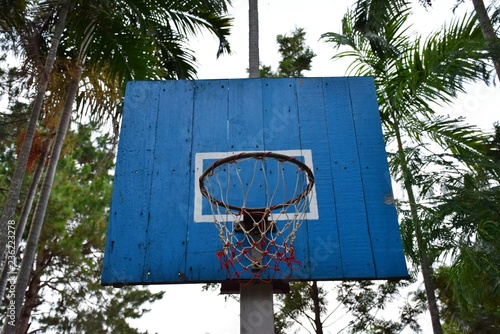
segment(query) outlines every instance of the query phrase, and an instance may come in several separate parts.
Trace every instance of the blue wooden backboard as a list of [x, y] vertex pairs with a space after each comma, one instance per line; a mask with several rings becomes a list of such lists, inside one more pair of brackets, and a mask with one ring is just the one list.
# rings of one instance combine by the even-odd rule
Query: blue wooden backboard
[[290, 277], [295, 280], [386, 279], [408, 277], [392, 192], [373, 79], [368, 77], [337, 77], [329, 78], [198, 80], [194, 81], [130, 82], [127, 87], [119, 145], [102, 277], [102, 284], [141, 284], [219, 282], [227, 280], [226, 270], [222, 268], [216, 254], [222, 247], [217, 230], [213, 224], [208, 201], [198, 191], [198, 177], [211, 162], [236, 152], [272, 151], [294, 156], [309, 164], [315, 175], [314, 195], [305, 221], [298, 231], [295, 243], [295, 255], [302, 265]]

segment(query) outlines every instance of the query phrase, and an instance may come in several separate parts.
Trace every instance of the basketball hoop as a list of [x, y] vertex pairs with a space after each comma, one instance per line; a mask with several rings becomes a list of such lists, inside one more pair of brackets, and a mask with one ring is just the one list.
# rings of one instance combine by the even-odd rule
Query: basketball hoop
[[251, 282], [254, 278], [268, 283], [278, 275], [282, 278], [290, 278], [292, 271], [300, 268], [300, 262], [296, 259], [293, 245], [297, 231], [305, 218], [309, 207], [311, 191], [314, 184], [314, 176], [310, 168], [300, 160], [286, 155], [270, 152], [253, 152], [236, 154], [216, 161], [202, 173], [199, 179], [200, 192], [209, 200], [215, 226], [218, 230], [223, 247], [217, 254], [222, 267], [226, 269], [229, 279], [247, 280]]

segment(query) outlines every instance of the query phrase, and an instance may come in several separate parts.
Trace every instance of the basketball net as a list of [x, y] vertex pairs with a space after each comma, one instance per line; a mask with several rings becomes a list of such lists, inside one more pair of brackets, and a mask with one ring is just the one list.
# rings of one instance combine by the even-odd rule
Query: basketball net
[[314, 177], [309, 167], [295, 158], [270, 152], [258, 152], [254, 153], [242, 153], [219, 160], [206, 169], [200, 178], [200, 190], [209, 201], [215, 225], [222, 243], [222, 249], [216, 254], [229, 279], [236, 279], [250, 283], [254, 280], [269, 282], [276, 278], [289, 278], [294, 270], [300, 268], [300, 262], [295, 256], [294, 243], [298, 230], [305, 218], [309, 206], [311, 190], [314, 183]]

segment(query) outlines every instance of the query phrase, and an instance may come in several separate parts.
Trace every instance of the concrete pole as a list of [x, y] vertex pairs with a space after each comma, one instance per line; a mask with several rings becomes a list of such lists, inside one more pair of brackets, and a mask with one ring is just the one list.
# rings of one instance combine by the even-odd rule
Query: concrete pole
[[240, 334], [274, 334], [274, 329], [273, 295], [273, 283], [265, 283], [258, 281], [249, 284], [240, 286]]

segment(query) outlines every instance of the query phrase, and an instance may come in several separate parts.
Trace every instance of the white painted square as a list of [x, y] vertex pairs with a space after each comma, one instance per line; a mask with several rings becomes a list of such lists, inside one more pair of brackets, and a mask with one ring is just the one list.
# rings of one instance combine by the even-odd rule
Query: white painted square
[[[256, 151], [235, 151], [233, 152], [200, 152], [195, 154], [195, 174], [194, 185], [195, 189], [194, 204], [194, 222], [197, 223], [208, 222], [213, 223], [214, 219], [212, 214], [203, 214], [203, 203], [208, 206], [207, 201], [203, 201], [203, 196], [201, 193], [198, 180], [204, 171], [204, 160], [217, 160], [241, 153], [258, 152]], [[302, 150], [287, 150], [271, 151], [274, 153], [295, 157], [303, 157], [305, 163], [314, 173], [312, 154], [312, 150]], [[319, 220], [319, 215], [316, 192], [316, 184], [314, 184], [311, 193], [309, 208], [309, 212], [306, 213], [306, 220]]]

